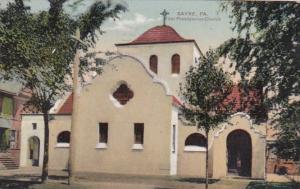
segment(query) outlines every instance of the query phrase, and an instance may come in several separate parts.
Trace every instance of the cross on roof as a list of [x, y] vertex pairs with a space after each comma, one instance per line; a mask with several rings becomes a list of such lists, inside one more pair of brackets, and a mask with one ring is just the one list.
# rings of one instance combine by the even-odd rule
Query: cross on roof
[[169, 13], [170, 12], [165, 11], [167, 10], [165, 8], [162, 13], [159, 14], [163, 16], [163, 25], [167, 25], [164, 23], [166, 22], [166, 18]]

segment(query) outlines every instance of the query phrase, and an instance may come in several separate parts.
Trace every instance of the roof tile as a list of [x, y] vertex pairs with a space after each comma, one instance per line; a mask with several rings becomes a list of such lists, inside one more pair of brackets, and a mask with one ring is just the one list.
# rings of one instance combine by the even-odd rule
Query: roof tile
[[58, 114], [72, 114], [73, 106], [73, 93], [70, 95], [69, 96], [60, 109], [59, 108]]
[[[153, 43], [162, 43], [181, 42], [194, 42], [194, 40], [185, 39], [178, 34], [171, 26], [166, 25], [162, 25], [160, 26], [156, 26], [152, 28], [151, 28], [145, 32], [137, 38], [131, 42], [130, 43], [126, 43], [126, 45], [144, 44]], [[116, 44], [119, 45], [123, 45], [121, 44]]]

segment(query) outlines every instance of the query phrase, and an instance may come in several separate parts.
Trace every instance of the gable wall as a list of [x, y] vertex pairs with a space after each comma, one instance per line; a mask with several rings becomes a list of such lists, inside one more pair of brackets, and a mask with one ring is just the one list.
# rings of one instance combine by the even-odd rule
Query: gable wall
[[233, 131], [238, 130], [242, 130], [246, 132], [250, 135], [251, 139], [252, 151], [252, 158], [251, 177], [258, 179], [263, 179], [265, 175], [265, 147], [266, 143], [265, 132], [265, 124], [259, 125], [252, 125], [251, 121], [244, 115], [237, 114], [231, 118], [228, 123], [220, 124], [220, 128], [216, 129], [212, 151], [213, 149], [213, 178], [221, 178], [227, 176], [227, 148], [226, 143], [228, 135]]
[[[124, 57], [114, 59], [110, 64], [105, 66], [103, 74], [94, 80], [92, 84], [84, 88], [81, 93], [79, 99], [78, 104], [80, 112], [76, 119], [76, 126], [78, 130], [75, 134], [75, 150], [73, 155], [75, 158], [75, 172], [103, 172], [107, 173], [163, 175], [169, 174], [170, 164], [170, 154], [171, 102], [171, 96], [167, 96], [164, 88], [160, 84], [154, 83], [152, 79], [141, 64], [132, 58]], [[134, 97], [123, 107], [116, 107], [110, 98], [112, 94], [118, 86], [119, 81], [126, 81], [129, 87], [134, 93]], [[144, 123], [144, 150], [133, 150], [132, 147], [134, 143], [134, 123]], [[99, 139], [98, 126], [99, 122], [108, 122], [108, 139], [107, 148], [102, 149], [96, 148]]]

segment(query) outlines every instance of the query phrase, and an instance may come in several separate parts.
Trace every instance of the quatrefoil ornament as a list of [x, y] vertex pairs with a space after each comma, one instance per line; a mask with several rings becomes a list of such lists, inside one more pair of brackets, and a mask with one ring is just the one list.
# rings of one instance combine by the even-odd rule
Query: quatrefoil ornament
[[125, 105], [132, 97], [133, 99], [134, 94], [132, 90], [125, 84], [121, 84], [113, 94], [113, 96], [121, 105]]

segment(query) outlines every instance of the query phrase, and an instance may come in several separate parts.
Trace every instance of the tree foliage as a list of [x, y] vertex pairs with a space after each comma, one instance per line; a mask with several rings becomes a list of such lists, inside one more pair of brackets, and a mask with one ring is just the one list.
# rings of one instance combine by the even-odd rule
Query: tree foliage
[[[25, 6], [23, 0], [15, 0], [13, 3], [9, 3], [6, 9], [0, 10], [0, 79], [11, 80], [16, 80], [22, 83], [24, 87], [30, 90], [32, 96], [25, 106], [32, 111], [43, 113], [45, 128], [44, 157], [42, 178], [43, 182], [47, 177], [48, 173], [48, 156], [49, 134], [48, 115], [56, 100], [65, 94], [71, 87], [72, 73], [73, 61], [76, 51], [80, 48], [85, 51], [96, 43], [97, 35], [101, 34], [101, 26], [104, 20], [111, 18], [118, 18], [118, 14], [126, 10], [126, 7], [120, 4], [113, 4], [110, 0], [104, 1], [97, 1], [90, 7], [88, 11], [74, 18], [64, 12], [63, 5], [68, 0], [48, 0], [50, 4], [50, 9], [35, 14], [31, 13], [30, 8]], [[89, 64], [87, 56], [82, 61], [79, 72], [82, 79], [84, 74], [91, 71], [101, 72], [101, 66], [102, 60]], [[81, 30], [80, 43], [72, 37], [77, 27]], [[81, 46], [82, 42], [87, 44], [87, 46]], [[91, 55], [87, 52], [86, 56]]]
[[32, 97], [27, 105], [33, 105], [37, 111], [46, 112], [52, 107], [57, 97], [67, 91], [69, 86], [65, 82], [66, 77], [71, 74], [71, 69], [70, 65], [75, 51], [75, 42], [70, 39], [70, 33], [75, 29], [69, 25], [69, 21], [65, 19], [60, 19], [59, 25], [64, 26], [61, 30], [57, 30], [49, 24], [50, 17], [48, 12], [42, 12], [39, 14], [31, 14], [28, 8], [24, 6], [23, 2], [19, 0], [14, 3], [10, 3], [7, 9], [1, 10], [0, 17], [2, 26], [0, 30], [0, 49], [1, 53], [0, 58], [0, 68], [2, 79], [12, 79], [17, 80], [32, 91]]
[[207, 139], [206, 146], [206, 188], [208, 188], [208, 138], [209, 132], [213, 129], [218, 126], [218, 124], [226, 120], [231, 113], [232, 107], [232, 103], [226, 101], [226, 99], [231, 92], [232, 87], [232, 83], [228, 76], [220, 69], [216, 67], [218, 61], [218, 57], [217, 53], [211, 50], [206, 53], [206, 55], [201, 57], [197, 66], [191, 68], [186, 74], [184, 82], [180, 88], [180, 94], [184, 102], [183, 106], [181, 108], [181, 113], [184, 118], [188, 121], [195, 125], [199, 128], [205, 131], [206, 139]]
[[[299, 103], [291, 103], [292, 97], [299, 96], [300, 88], [299, 84], [300, 78], [300, 49], [299, 45], [300, 41], [300, 4], [295, 2], [262, 2], [250, 1], [246, 2], [240, 1], [234, 1], [223, 4], [224, 11], [228, 9], [231, 11], [231, 18], [234, 25], [233, 30], [239, 35], [235, 38], [231, 38], [223, 44], [219, 48], [222, 55], [229, 58], [236, 63], [236, 69], [241, 75], [242, 81], [245, 87], [251, 86], [260, 91], [261, 97], [261, 106], [257, 107], [252, 113], [252, 117], [258, 120], [266, 121], [268, 113], [273, 110], [278, 111], [281, 118], [280, 123], [284, 123], [283, 119], [289, 122], [289, 118], [284, 113], [292, 106], [299, 106]], [[291, 128], [286, 124], [276, 124], [282, 134], [285, 129], [289, 130]]]
[[199, 128], [203, 128], [205, 132], [209, 132], [213, 128], [217, 126], [220, 122], [224, 121], [231, 112], [232, 104], [228, 103], [224, 103], [231, 91], [232, 83], [228, 75], [227, 75], [220, 69], [216, 67], [216, 65], [218, 58], [217, 54], [211, 50], [206, 53], [206, 55], [201, 57], [199, 65], [190, 68], [190, 69], [186, 74], [184, 83], [181, 86], [180, 92], [185, 104], [182, 108], [182, 114], [189, 122], [196, 123]]
[[[97, 35], [99, 35], [100, 28], [104, 20], [108, 18], [116, 18], [119, 13], [127, 9], [119, 4], [114, 5], [109, 1], [98, 1], [93, 4], [86, 13], [84, 13], [76, 19], [65, 13], [63, 9], [63, 4], [68, 0], [49, 0], [50, 6], [49, 10], [34, 14], [30, 12], [30, 7], [25, 6], [23, 0], [15, 0], [15, 3], [9, 3], [7, 8], [0, 11], [0, 69], [2, 79], [12, 79], [17, 80], [22, 83], [25, 87], [31, 89], [33, 97], [28, 104], [33, 104], [37, 111], [48, 111], [53, 105], [57, 98], [70, 89], [70, 85], [66, 81], [72, 77], [72, 62], [76, 49], [80, 47], [77, 42], [70, 36], [74, 34], [77, 27], [81, 28], [81, 40], [87, 43], [91, 46], [96, 42]], [[81, 76], [88, 71], [94, 71], [101, 72], [100, 64], [90, 64], [86, 61], [82, 61], [81, 68]]]
[[282, 110], [280, 116], [273, 120], [274, 124], [274, 126], [279, 132], [277, 135], [278, 139], [271, 145], [271, 147], [275, 147], [274, 149], [276, 154], [280, 157], [284, 158], [285, 159], [290, 159], [298, 161], [300, 160], [300, 106], [300, 102], [296, 102], [291, 104]]

